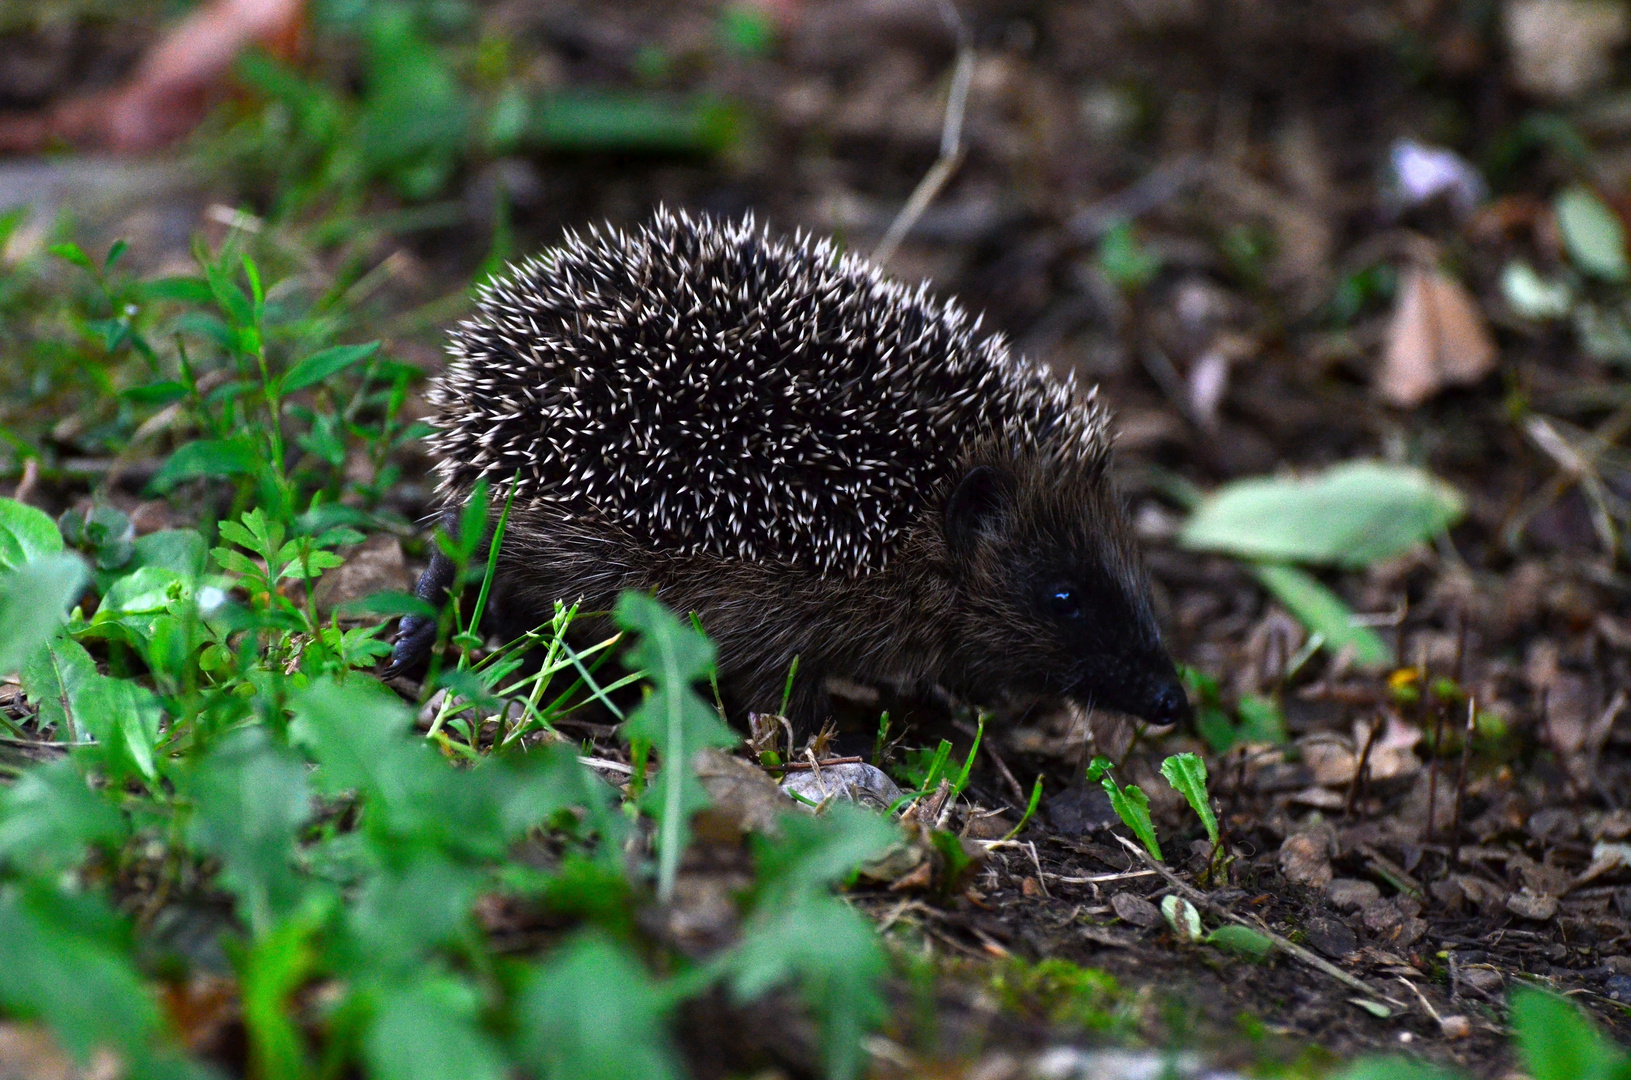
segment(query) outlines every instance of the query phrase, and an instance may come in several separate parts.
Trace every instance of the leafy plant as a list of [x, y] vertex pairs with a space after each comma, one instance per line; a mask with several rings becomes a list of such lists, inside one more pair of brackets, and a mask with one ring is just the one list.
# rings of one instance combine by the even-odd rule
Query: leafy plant
[[1356, 623], [1348, 606], [1295, 563], [1358, 568], [1393, 558], [1443, 532], [1464, 513], [1464, 500], [1452, 488], [1421, 470], [1358, 460], [1339, 465], [1308, 479], [1260, 478], [1233, 482], [1197, 502], [1180, 535], [1181, 542], [1192, 549], [1225, 552], [1251, 561], [1260, 582], [1330, 649], [1351, 648], [1361, 666], [1380, 667], [1392, 662], [1392, 652], [1375, 632]]

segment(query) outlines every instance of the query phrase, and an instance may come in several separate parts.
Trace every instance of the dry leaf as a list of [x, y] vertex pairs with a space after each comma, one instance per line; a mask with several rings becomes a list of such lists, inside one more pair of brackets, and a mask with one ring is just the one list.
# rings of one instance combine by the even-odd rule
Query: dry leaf
[[1389, 401], [1402, 407], [1415, 407], [1450, 384], [1469, 385], [1481, 380], [1495, 365], [1496, 351], [1477, 305], [1458, 282], [1438, 269], [1413, 267], [1407, 271], [1389, 332], [1378, 388]]

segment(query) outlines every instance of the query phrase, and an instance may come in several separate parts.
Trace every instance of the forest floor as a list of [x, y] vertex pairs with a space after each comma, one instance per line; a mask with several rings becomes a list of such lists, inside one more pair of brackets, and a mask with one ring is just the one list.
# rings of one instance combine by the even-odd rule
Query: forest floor
[[[1623, 1043], [1631, 1039], [1631, 600], [1624, 535], [1631, 526], [1631, 304], [1622, 219], [1631, 209], [1631, 82], [1610, 50], [1553, 56], [1511, 28], [1533, 4], [1093, 2], [960, 4], [972, 51], [956, 168], [887, 263], [891, 273], [958, 297], [1026, 354], [1097, 385], [1116, 413], [1118, 478], [1146, 548], [1161, 619], [1211, 730], [1137, 733], [1124, 718], [1071, 712], [993, 719], [958, 806], [939, 824], [989, 840], [1020, 822], [1037, 776], [1045, 793], [1027, 828], [954, 878], [900, 876], [849, 893], [897, 946], [888, 1035], [868, 1042], [874, 1076], [1068, 1076], [1121, 1067], [1064, 1046], [1184, 1048], [1178, 1068], [1305, 1076], [1364, 1053], [1404, 1051], [1487, 1078], [1514, 1068], [1505, 1001], [1522, 982], [1563, 992]], [[0, 489], [55, 515], [97, 501], [127, 513], [137, 534], [197, 523], [223, 506], [155, 495], [149, 485], [174, 443], [109, 363], [93, 378], [44, 343], [74, 319], [39, 298], [85, 292], [77, 271], [45, 251], [70, 238], [96, 261], [120, 238], [130, 281], [194, 272], [192, 244], [245, 243], [347, 340], [383, 340], [382, 354], [425, 375], [441, 365], [441, 331], [468, 309], [472, 279], [577, 227], [636, 224], [660, 204], [757, 217], [777, 233], [806, 229], [870, 253], [940, 154], [959, 41], [934, 2], [876, 0], [729, 6], [554, 1], [425, 14], [422, 42], [371, 44], [314, 5], [314, 30], [291, 49], [300, 88], [244, 67], [179, 150], [136, 153], [69, 132], [0, 164], [0, 207], [33, 206], [9, 233], [0, 424], [16, 453]], [[1196, 498], [1243, 477], [1308, 473], [1358, 458], [1418, 466], [1455, 488], [1466, 512], [1432, 541], [1365, 567], [1310, 567], [1381, 642], [1382, 659], [1320, 641], [1242, 559], [1183, 545], [1180, 533]], [[0, 37], [0, 103], [30, 115], [124, 80], [161, 23], [87, 12]], [[357, 549], [331, 603], [408, 584], [427, 558], [428, 457], [409, 441], [342, 461], [384, 526]], [[971, 753], [974, 721], [937, 704], [859, 697], [849, 720], [868, 742], [887, 706], [897, 780], [945, 737], [956, 763]], [[1159, 908], [1169, 894], [1196, 900], [1208, 924], [1234, 919], [1303, 947], [1258, 961], [1185, 939]], [[1147, 792], [1167, 863], [1149, 865], [1085, 768], [1100, 753]], [[1217, 868], [1196, 817], [1157, 771], [1164, 757], [1191, 750], [1207, 760], [1227, 859]], [[709, 1018], [706, 1001], [680, 1038], [695, 1069], [719, 1074], [762, 1059]], [[399, 92], [466, 111], [419, 131], [379, 71], [422, 46], [440, 55]], [[513, 87], [549, 94], [593, 90], [573, 115], [506, 119]], [[590, 758], [629, 763], [609, 723], [563, 723]], [[669, 917], [700, 943], [720, 929], [701, 885]], [[353, 139], [357, 114], [407, 131], [396, 151]], [[742, 871], [725, 850], [689, 865], [728, 884]], [[524, 946], [536, 929], [494, 916], [487, 928]], [[400, 416], [423, 417], [423, 380], [414, 374]], [[0, 687], [20, 723], [31, 709]]]

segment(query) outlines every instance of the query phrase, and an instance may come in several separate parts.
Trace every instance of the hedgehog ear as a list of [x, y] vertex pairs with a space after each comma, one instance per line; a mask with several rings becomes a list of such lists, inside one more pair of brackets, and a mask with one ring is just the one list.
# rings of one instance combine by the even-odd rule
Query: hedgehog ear
[[994, 533], [1005, 512], [1007, 500], [1007, 486], [1002, 475], [995, 469], [986, 465], [976, 465], [967, 472], [948, 499], [944, 513], [945, 535], [949, 547], [954, 553], [963, 554], [971, 551], [980, 537]]

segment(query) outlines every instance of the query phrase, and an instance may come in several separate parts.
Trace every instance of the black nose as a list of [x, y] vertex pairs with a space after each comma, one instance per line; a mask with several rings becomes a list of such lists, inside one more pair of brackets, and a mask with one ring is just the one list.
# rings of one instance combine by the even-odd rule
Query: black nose
[[1160, 725], [1175, 724], [1188, 724], [1191, 719], [1191, 709], [1184, 687], [1175, 679], [1157, 685], [1150, 698], [1145, 719], [1152, 723]]

